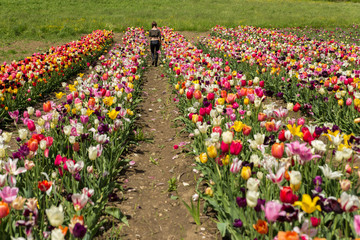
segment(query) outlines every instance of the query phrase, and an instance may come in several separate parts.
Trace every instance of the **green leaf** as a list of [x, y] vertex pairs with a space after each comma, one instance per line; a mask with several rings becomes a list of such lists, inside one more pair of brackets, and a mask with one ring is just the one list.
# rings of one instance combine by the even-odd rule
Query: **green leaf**
[[105, 209], [105, 213], [112, 216], [117, 219], [121, 221], [127, 225], [128, 227], [129, 225], [127, 219], [127, 217], [123, 214], [119, 208], [111, 207], [106, 207]]
[[227, 225], [229, 224], [225, 223], [218, 222], [217, 224], [217, 228], [218, 228], [220, 232], [222, 237], [226, 237], [225, 236], [227, 229]]
[[177, 200], [178, 198], [178, 196], [172, 195], [169, 197], [173, 200]]

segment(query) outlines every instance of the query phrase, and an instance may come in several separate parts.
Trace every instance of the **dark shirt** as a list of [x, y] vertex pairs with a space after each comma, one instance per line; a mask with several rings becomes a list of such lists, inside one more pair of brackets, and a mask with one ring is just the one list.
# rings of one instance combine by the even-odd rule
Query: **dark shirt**
[[161, 36], [160, 30], [159, 29], [153, 30], [155, 29], [151, 29], [149, 32], [149, 37], [156, 38], [160, 38]]

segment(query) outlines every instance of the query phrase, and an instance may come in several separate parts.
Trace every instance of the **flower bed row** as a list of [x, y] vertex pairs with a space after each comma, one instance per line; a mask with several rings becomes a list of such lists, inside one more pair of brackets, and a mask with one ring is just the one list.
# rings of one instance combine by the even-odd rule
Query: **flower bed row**
[[110, 52], [108, 58], [101, 56], [95, 68], [90, 66], [91, 74], [86, 78], [78, 77], [74, 83], [65, 86], [71, 93], [66, 96], [62, 103], [57, 105], [52, 102], [46, 102], [43, 106], [43, 113], [30, 107], [24, 113], [22, 121], [28, 128], [18, 129], [18, 150], [7, 157], [6, 147], [11, 138], [11, 133], [1, 133], [1, 143], [0, 198], [0, 233], [3, 239], [44, 239], [48, 238], [55, 239], [92, 239], [106, 220], [98, 221], [104, 212], [122, 218], [119, 209], [105, 208], [109, 195], [116, 188], [122, 189], [114, 180], [115, 176], [128, 164], [128, 160], [120, 160], [120, 157], [132, 135], [132, 128], [135, 117], [134, 109], [139, 99], [141, 76], [144, 69], [147, 41], [144, 30], [129, 28], [125, 34], [122, 45], [117, 46]]
[[191, 44], [183, 36], [166, 27], [162, 31], [165, 40], [164, 51], [170, 79], [179, 98], [178, 107], [183, 113], [183, 120], [193, 139], [192, 145], [197, 167], [205, 176], [199, 180], [208, 185], [204, 193], [198, 192], [217, 213], [218, 227], [223, 236], [227, 235], [234, 239], [339, 239], [343, 237], [354, 237], [360, 233], [359, 216], [355, 214], [360, 205], [357, 195], [359, 174], [353, 165], [358, 156], [356, 150], [360, 139], [351, 134], [347, 135], [341, 132], [338, 126], [330, 123], [324, 126], [314, 125], [304, 118], [288, 119], [289, 111], [274, 103], [264, 104], [264, 82], [253, 79], [253, 84], [244, 86], [237, 80], [246, 75], [236, 71], [222, 58], [214, 57]]
[[4, 121], [8, 120], [8, 111], [13, 111], [17, 109], [23, 110], [27, 107], [35, 103], [40, 98], [46, 94], [52, 92], [60, 83], [65, 81], [86, 67], [86, 63], [90, 64], [100, 56], [109, 46], [113, 40], [113, 35], [112, 31], [102, 30], [97, 30], [83, 37], [80, 40], [71, 42], [57, 47], [52, 47], [44, 54], [36, 53], [31, 56], [17, 62], [14, 61], [8, 64], [6, 62], [0, 66], [0, 118]]
[[[274, 95], [299, 106], [303, 112], [313, 116], [321, 123], [329, 121], [335, 123], [348, 133], [353, 132], [360, 135], [360, 126], [358, 126], [360, 109], [359, 76], [360, 71], [356, 69], [359, 63], [358, 54], [359, 47], [355, 45], [348, 45], [332, 41], [319, 41], [305, 37], [298, 37], [292, 34], [286, 35], [279, 31], [249, 27], [234, 29], [229, 29], [217, 27], [212, 30], [215, 37], [204, 39], [202, 47], [211, 49], [214, 54], [224, 56], [228, 59], [235, 70], [248, 73], [252, 78], [256, 76], [264, 80], [267, 90], [266, 95]], [[249, 83], [246, 79], [239, 79], [243, 86], [253, 83], [251, 78]]]

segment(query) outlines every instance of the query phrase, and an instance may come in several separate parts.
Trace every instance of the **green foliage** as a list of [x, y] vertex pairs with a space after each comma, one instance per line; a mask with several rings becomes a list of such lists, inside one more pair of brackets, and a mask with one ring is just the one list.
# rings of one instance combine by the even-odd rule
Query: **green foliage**
[[177, 181], [176, 177], [171, 177], [173, 178], [169, 179], [168, 184], [168, 192], [178, 191], [177, 190]]
[[360, 4], [342, 1], [330, 2], [326, 1], [272, 0], [230, 0], [226, 1], [214, 0], [200, 0], [178, 1], [164, 0], [160, 1], [154, 0], [141, 0], [137, 1], [125, 0], [121, 1], [115, 0], [65, 0], [61, 1], [51, 0], [46, 1], [30, 0], [21, 0], [15, 1], [5, 0], [0, 4], [0, 38], [9, 40], [18, 39], [76, 39], [82, 34], [91, 32], [96, 29], [111, 29], [115, 31], [125, 30], [129, 26], [142, 26], [149, 28], [152, 21], [156, 20], [160, 26], [165, 25], [172, 27], [178, 30], [206, 31], [217, 24], [233, 27], [243, 24], [265, 27], [287, 27], [291, 26], [302, 27], [306, 26], [323, 27], [346, 27], [358, 22], [360, 15]]

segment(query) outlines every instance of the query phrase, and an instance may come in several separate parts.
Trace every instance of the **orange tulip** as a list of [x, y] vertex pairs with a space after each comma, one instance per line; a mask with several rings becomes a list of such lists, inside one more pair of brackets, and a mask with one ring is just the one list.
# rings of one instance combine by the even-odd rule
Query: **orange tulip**
[[8, 204], [2, 201], [0, 203], [0, 219], [6, 217], [9, 213], [10, 210]]
[[38, 140], [33, 138], [31, 138], [28, 142], [28, 147], [30, 151], [35, 152], [38, 148]]
[[243, 134], [246, 136], [248, 136], [250, 133], [252, 129], [250, 126], [245, 125], [242, 130]]
[[266, 221], [259, 219], [256, 224], [253, 225], [253, 227], [258, 233], [263, 234], [267, 234], [268, 232], [268, 225]]
[[272, 154], [274, 157], [279, 159], [282, 158], [284, 151], [284, 144], [283, 142], [281, 143], [274, 143], [271, 150]]
[[279, 231], [278, 234], [278, 240], [298, 240], [300, 239], [298, 234], [294, 231], [286, 231], [288, 232]]
[[47, 102], [43, 104], [43, 108], [44, 112], [50, 112], [51, 110], [51, 105], [50, 101], [47, 101]]

